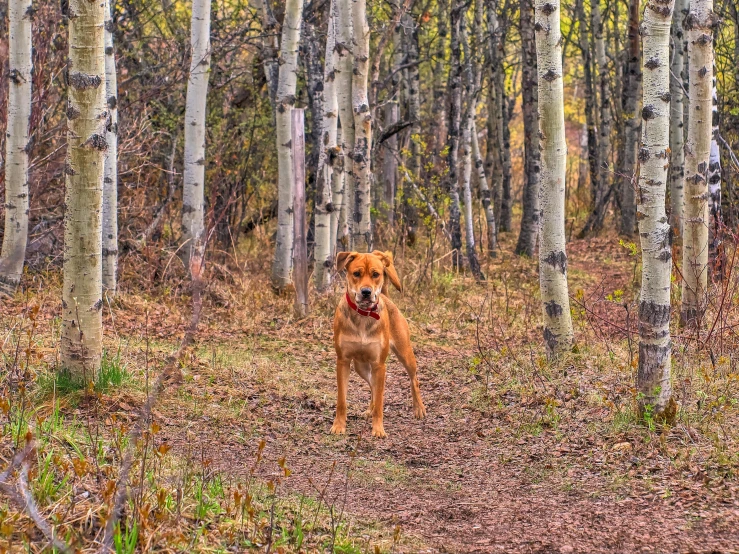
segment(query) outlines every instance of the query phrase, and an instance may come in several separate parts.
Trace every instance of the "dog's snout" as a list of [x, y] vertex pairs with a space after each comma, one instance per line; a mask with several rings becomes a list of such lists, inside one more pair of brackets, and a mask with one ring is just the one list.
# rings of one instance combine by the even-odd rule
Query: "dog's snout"
[[362, 287], [360, 290], [361, 294], [363, 298], [368, 299], [370, 298], [372, 293], [372, 289], [369, 287]]

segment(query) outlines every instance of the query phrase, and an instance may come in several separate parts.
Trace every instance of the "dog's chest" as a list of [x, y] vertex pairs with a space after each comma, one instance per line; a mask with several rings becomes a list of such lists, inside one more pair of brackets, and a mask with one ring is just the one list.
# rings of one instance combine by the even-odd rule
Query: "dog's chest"
[[375, 325], [367, 324], [370, 322], [361, 322], [360, 324], [354, 325], [341, 334], [341, 350], [347, 355], [351, 357], [362, 358], [366, 358], [368, 361], [378, 359], [383, 349], [383, 337]]

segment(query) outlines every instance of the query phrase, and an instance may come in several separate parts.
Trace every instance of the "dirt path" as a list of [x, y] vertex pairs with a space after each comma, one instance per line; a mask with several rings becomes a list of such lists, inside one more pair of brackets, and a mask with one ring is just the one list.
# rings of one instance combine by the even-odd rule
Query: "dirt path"
[[[380, 522], [390, 534], [398, 526], [406, 540], [395, 552], [739, 552], [739, 507], [735, 453], [725, 451], [723, 463], [710, 433], [689, 417], [670, 430], [648, 430], [628, 417], [633, 379], [625, 344], [615, 333], [607, 349], [592, 344], [591, 325], [580, 322], [581, 351], [561, 366], [549, 367], [525, 340], [535, 332], [522, 318], [510, 334], [521, 338], [493, 363], [499, 366], [484, 376], [479, 370], [474, 337], [473, 310], [443, 316], [458, 325], [414, 322], [412, 326], [428, 418], [422, 422], [412, 419], [407, 378], [401, 366], [391, 357], [386, 396], [385, 441], [370, 438], [370, 425], [361, 416], [370, 398], [363, 382], [354, 374], [350, 383], [348, 437], [328, 436], [335, 402], [334, 359], [330, 346], [330, 310], [307, 323], [281, 326], [217, 344], [226, 357], [221, 364], [203, 364], [181, 388], [191, 396], [204, 395], [198, 411], [174, 397], [160, 407], [166, 435], [180, 452], [198, 443], [224, 473], [246, 474], [259, 439], [266, 439], [265, 459], [275, 460], [284, 454], [293, 473], [283, 486], [314, 497], [326, 486], [326, 498], [344, 506], [348, 522]], [[595, 276], [585, 293], [602, 295], [632, 278], [628, 255], [616, 248], [623, 262], [605, 286], [598, 275], [609, 275], [608, 267], [593, 268], [588, 245], [579, 244], [583, 261], [573, 267]], [[261, 470], [265, 477], [275, 474], [274, 462]], [[681, 401], [692, 406], [693, 398], [682, 392]], [[515, 310], [529, 309], [519, 302]]]

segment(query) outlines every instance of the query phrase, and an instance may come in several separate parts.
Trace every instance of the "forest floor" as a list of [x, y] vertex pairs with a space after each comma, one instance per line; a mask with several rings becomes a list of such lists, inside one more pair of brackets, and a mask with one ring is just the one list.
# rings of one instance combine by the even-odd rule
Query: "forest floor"
[[[572, 355], [549, 363], [542, 348], [536, 262], [512, 256], [512, 237], [504, 237], [500, 256], [486, 264], [484, 285], [442, 267], [448, 259], [431, 263], [396, 254], [407, 292], [391, 294], [410, 323], [428, 417], [422, 421], [413, 419], [407, 375], [394, 357], [389, 360], [385, 416], [386, 439], [374, 439], [362, 414], [370, 398], [365, 384], [354, 373], [350, 381], [348, 434], [339, 438], [328, 434], [334, 414], [335, 389], [332, 317], [344, 283], [316, 302], [308, 319], [293, 319], [290, 299], [273, 295], [268, 282], [269, 260], [258, 256], [258, 244], [243, 252], [239, 272], [214, 264], [209, 272], [231, 282], [209, 285], [196, 344], [181, 367], [182, 379], [166, 388], [153, 412], [150, 455], [156, 467], [141, 471], [139, 501], [130, 510], [149, 515], [177, 497], [177, 519], [151, 516], [152, 525], [140, 524], [139, 549], [178, 550], [183, 543], [196, 551], [231, 551], [249, 547], [280, 551], [323, 550], [350, 552], [739, 552], [739, 375], [735, 335], [725, 309], [708, 336], [691, 336], [675, 326], [674, 389], [681, 410], [673, 427], [636, 420], [633, 384], [638, 346], [633, 332], [638, 265], [635, 246], [609, 236], [569, 242], [569, 275], [577, 345]], [[133, 272], [122, 277], [122, 292], [106, 310], [107, 348], [127, 374], [127, 383], [97, 394], [97, 401], [65, 395], [42, 381], [58, 359], [59, 287], [50, 276], [36, 278], [27, 296], [18, 298], [0, 319], [5, 365], [34, 305], [38, 305], [33, 342], [37, 427], [57, 411], [83, 431], [79, 458], [94, 446], [92, 429], [102, 428], [109, 444], [129, 428], [163, 359], [176, 350], [189, 317], [187, 288], [135, 294]], [[88, 470], [70, 472], [69, 491], [38, 502], [54, 515], [71, 496], [81, 506], [98, 497], [97, 518], [105, 516], [105, 492], [93, 464], [117, 465], [115, 451], [90, 462]], [[253, 526], [270, 532], [234, 538], [236, 512], [245, 484], [261, 502]], [[78, 541], [95, 536], [93, 517], [87, 528], [72, 522]], [[182, 486], [185, 473], [200, 478], [200, 496]], [[191, 508], [180, 508], [179, 501], [194, 493]], [[736, 311], [734, 289], [726, 295]], [[12, 546], [13, 532], [0, 534]]]

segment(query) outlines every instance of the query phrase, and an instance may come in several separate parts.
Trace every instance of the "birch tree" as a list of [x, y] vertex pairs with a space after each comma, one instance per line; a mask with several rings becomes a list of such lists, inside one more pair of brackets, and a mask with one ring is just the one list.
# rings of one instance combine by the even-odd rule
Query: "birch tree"
[[692, 0], [684, 24], [688, 40], [689, 75], [690, 85], [688, 133], [685, 154], [685, 187], [684, 210], [683, 261], [682, 269], [683, 281], [681, 321], [686, 324], [697, 322], [705, 308], [708, 270], [709, 203], [708, 172], [712, 132], [711, 110], [713, 73], [713, 27], [714, 23], [713, 0]]
[[276, 103], [276, 145], [278, 157], [278, 213], [277, 234], [272, 271], [272, 283], [276, 290], [283, 291], [291, 282], [291, 277], [293, 246], [293, 197], [292, 193], [293, 167], [291, 144], [291, 111], [296, 99], [296, 95], [299, 44], [302, 18], [303, 0], [289, 0], [286, 4], [281, 40], [279, 76]]
[[371, 193], [371, 168], [370, 157], [372, 138], [372, 120], [367, 91], [369, 64], [370, 32], [366, 14], [366, 0], [353, 0], [352, 18], [354, 43], [354, 64], [352, 84], [352, 100], [354, 116], [354, 127], [355, 137], [352, 168], [354, 185], [352, 236], [351, 244], [353, 249], [362, 252], [372, 252], [372, 233], [370, 217]]
[[669, 154], [670, 82], [670, 64], [669, 55], [670, 23], [675, 0], [648, 0], [643, 18], [642, 31], [643, 59], [643, 84], [642, 135], [639, 156], [641, 167], [638, 183], [638, 222], [642, 253], [642, 279], [639, 309], [639, 329], [640, 337], [637, 388], [640, 416], [669, 420], [673, 420], [676, 408], [671, 392], [670, 290], [672, 261], [669, 224], [666, 217], [665, 206]]
[[718, 100], [716, 81], [716, 72], [714, 68], [712, 91], [712, 134], [709, 159], [708, 176], [709, 208], [710, 221], [709, 232], [709, 258], [718, 276], [722, 276], [722, 258], [720, 250], [722, 217], [721, 216], [721, 162], [718, 142], [719, 132], [719, 123]]
[[19, 285], [23, 270], [28, 233], [29, 192], [28, 181], [28, 167], [29, 121], [31, 113], [32, 85], [32, 0], [9, 0], [8, 12], [9, 16], [9, 87], [6, 137], [5, 180], [5, 216], [3, 241], [0, 256], [0, 297], [4, 294], [13, 295]]
[[337, 143], [338, 101], [336, 93], [335, 73], [334, 69], [338, 58], [335, 47], [335, 0], [331, 0], [327, 29], [323, 84], [323, 112], [320, 124], [320, 137], [315, 206], [315, 267], [314, 272], [316, 289], [320, 291], [327, 289], [330, 284], [333, 255], [332, 228], [332, 216], [336, 206], [332, 203], [333, 173], [333, 163], [331, 163], [331, 153]]
[[487, 224], [488, 254], [491, 257], [496, 257], [497, 243], [497, 228], [492, 200], [492, 194], [488, 182], [483, 160], [481, 155], [475, 122], [473, 117], [471, 135], [472, 147], [472, 154], [475, 170], [476, 168], [478, 182]]
[[118, 243], [117, 204], [117, 136], [118, 126], [117, 103], [117, 80], [114, 47], [113, 42], [114, 23], [112, 10], [113, 6], [110, 0], [105, 0], [105, 91], [108, 114], [108, 120], [106, 138], [108, 148], [105, 160], [103, 194], [103, 227], [102, 250], [103, 261], [102, 272], [102, 283], [108, 294], [115, 295], [117, 287]]
[[354, 202], [353, 149], [355, 140], [354, 119], [352, 100], [352, 77], [354, 64], [352, 42], [352, 0], [336, 0], [336, 44], [335, 48], [338, 58], [335, 69], [336, 75], [336, 86], [341, 134], [341, 141], [339, 145], [342, 153], [344, 190], [342, 207], [339, 218], [338, 240], [348, 247], [351, 236], [352, 221]]
[[565, 196], [567, 147], [565, 134], [562, 56], [562, 40], [560, 26], [560, 0], [535, 0], [535, 21], [538, 82], [539, 133], [542, 151], [540, 195], [540, 246], [539, 250], [540, 282], [544, 321], [544, 337], [548, 354], [553, 355], [563, 353], [571, 349], [573, 337], [567, 282], [567, 258], [565, 250]]
[[210, 72], [210, 0], [193, 0], [191, 22], [191, 47], [192, 53], [187, 87], [184, 137], [183, 204], [182, 213], [183, 241], [182, 254], [187, 266], [190, 258], [190, 254], [195, 243], [203, 240], [205, 192], [205, 149], [206, 131], [205, 126], [208, 83]]
[[534, 33], [533, 10], [532, 0], [521, 0], [520, 11], [522, 66], [522, 106], [524, 129], [524, 169], [523, 212], [518, 240], [515, 251], [519, 255], [533, 257], [536, 244], [539, 213], [540, 162], [541, 156], [536, 115], [538, 110], [537, 99], [537, 73], [536, 46]]
[[69, 19], [69, 61], [67, 123], [67, 147], [65, 201], [61, 352], [61, 366], [76, 380], [87, 382], [94, 380], [100, 366], [102, 351], [102, 202], [107, 119], [105, 101], [105, 74], [104, 3], [81, 0], [70, 0], [69, 11], [77, 16]]
[[683, 11], [687, 5], [687, 0], [676, 0], [671, 30], [672, 40], [672, 57], [670, 83], [671, 106], [670, 129], [670, 148], [671, 152], [670, 165], [670, 220], [674, 237], [682, 237], [683, 231], [684, 175], [684, 110], [682, 78], [684, 70], [683, 31], [682, 27]]

